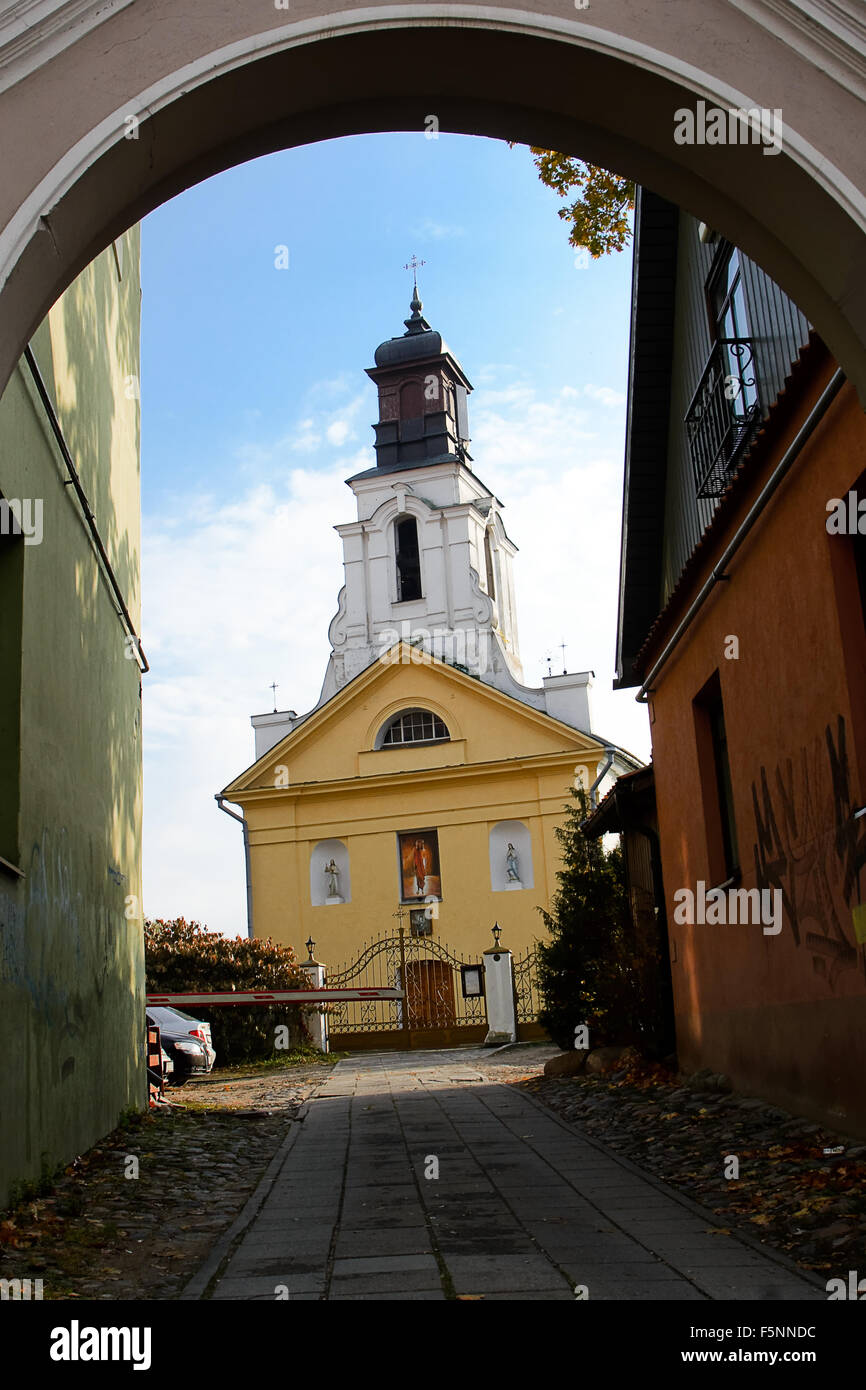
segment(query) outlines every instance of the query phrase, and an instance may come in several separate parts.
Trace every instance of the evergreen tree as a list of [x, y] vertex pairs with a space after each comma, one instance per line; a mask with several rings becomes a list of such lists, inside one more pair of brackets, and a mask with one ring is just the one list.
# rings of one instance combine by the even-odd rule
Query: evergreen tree
[[601, 838], [589, 839], [579, 827], [590, 811], [587, 792], [573, 788], [564, 823], [554, 831], [562, 847], [563, 868], [557, 874], [559, 885], [549, 912], [539, 908], [551, 939], [538, 945], [539, 983], [544, 1003], [539, 1019], [554, 1041], [564, 1050], [575, 1046], [575, 1029], [583, 1023], [588, 1027], [590, 1046], [640, 1041], [640, 1022], [635, 1016], [636, 993], [634, 972], [629, 959], [630, 919], [622, 853], [620, 847], [605, 853]]

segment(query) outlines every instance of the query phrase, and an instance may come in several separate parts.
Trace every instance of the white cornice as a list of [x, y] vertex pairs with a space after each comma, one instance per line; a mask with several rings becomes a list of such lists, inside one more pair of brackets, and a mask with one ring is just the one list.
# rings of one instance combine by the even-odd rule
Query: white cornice
[[90, 31], [135, 0], [0, 0], [0, 92], [7, 89], [49, 61]]
[[866, 6], [862, 0], [730, 0], [731, 4], [817, 66], [823, 69], [837, 82], [862, 100], [866, 100]]

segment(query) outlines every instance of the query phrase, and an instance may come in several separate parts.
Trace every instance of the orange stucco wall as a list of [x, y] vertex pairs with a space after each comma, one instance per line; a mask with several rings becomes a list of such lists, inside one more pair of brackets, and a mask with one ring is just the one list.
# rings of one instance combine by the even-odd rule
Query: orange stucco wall
[[[856, 1133], [866, 1133], [866, 980], [863, 945], [857, 943], [851, 910], [866, 897], [866, 866], [857, 880], [856, 858], [866, 859], [866, 821], [853, 821], [852, 811], [866, 802], [866, 643], [850, 541], [827, 534], [827, 501], [845, 495], [866, 467], [866, 421], [852, 389], [845, 385], [762, 516], [656, 682], [651, 710], [660, 836], [673, 961], [672, 966], [680, 1061], [688, 1071], [705, 1066], [728, 1073], [737, 1086]], [[711, 874], [692, 701], [717, 669], [724, 707], [743, 888], [780, 887], [785, 893], [782, 931], [771, 936], [756, 925], [675, 924], [674, 892], [719, 880]], [[818, 380], [785, 432], [789, 439], [823, 383]], [[739, 639], [739, 657], [726, 659], [726, 640], [733, 634]], [[782, 439], [766, 469], [782, 455]]]

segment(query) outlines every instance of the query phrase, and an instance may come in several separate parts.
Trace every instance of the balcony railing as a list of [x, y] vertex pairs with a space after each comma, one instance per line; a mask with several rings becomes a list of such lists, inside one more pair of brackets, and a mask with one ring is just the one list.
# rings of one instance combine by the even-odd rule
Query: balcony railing
[[756, 376], [752, 341], [747, 339], [719, 339], [714, 345], [685, 419], [698, 497], [717, 497], [724, 491], [736, 461], [753, 435], [761, 417], [761, 405]]

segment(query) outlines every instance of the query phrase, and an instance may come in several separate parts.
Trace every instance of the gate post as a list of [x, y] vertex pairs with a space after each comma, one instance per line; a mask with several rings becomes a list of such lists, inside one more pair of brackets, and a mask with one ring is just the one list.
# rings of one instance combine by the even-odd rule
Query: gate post
[[406, 1040], [405, 1044], [408, 1049], [412, 1048], [411, 1025], [409, 1017], [409, 993], [406, 966], [405, 939], [405, 930], [402, 924], [402, 906], [399, 915], [400, 986], [403, 991], [403, 997], [401, 1013], [402, 1027], [404, 1031]]
[[492, 948], [484, 952], [485, 978], [485, 987], [488, 1021], [488, 1032], [484, 1040], [484, 1047], [517, 1042], [517, 1026], [512, 961], [512, 952], [505, 948]]
[[[312, 1038], [313, 1045], [323, 1052], [329, 1052], [327, 1019], [323, 1006], [307, 1015], [306, 1023]], [[326, 973], [324, 965], [313, 959], [310, 948], [308, 961], [300, 963], [300, 968], [306, 975], [313, 989], [324, 989]]]

